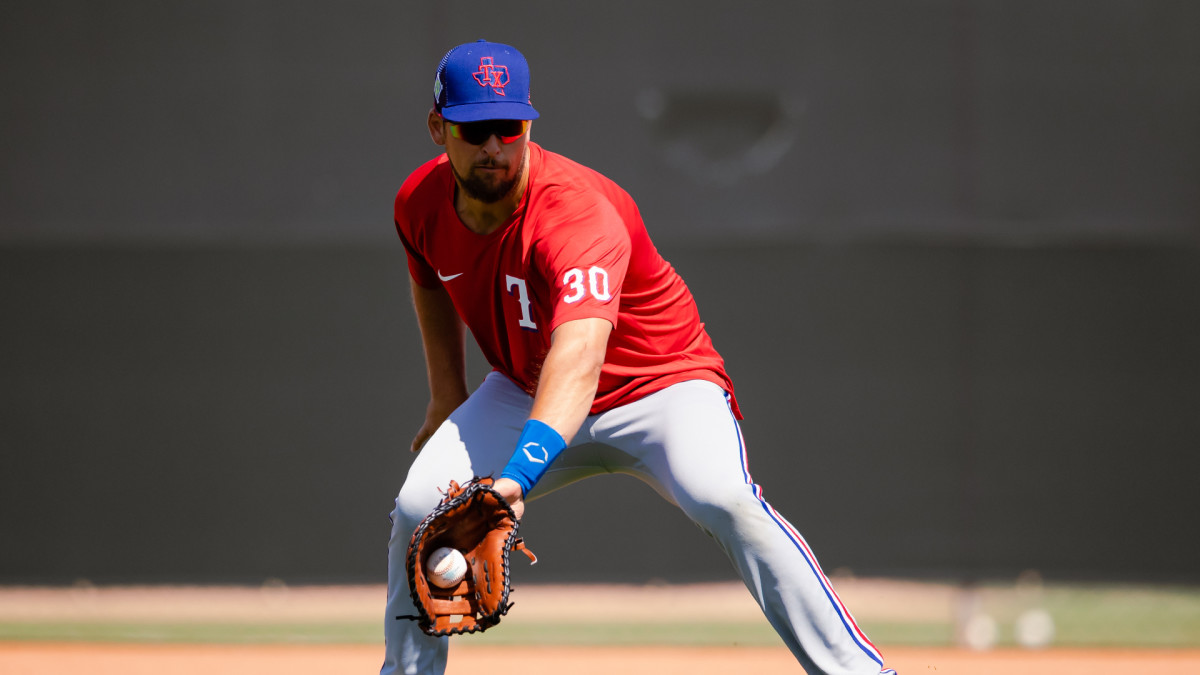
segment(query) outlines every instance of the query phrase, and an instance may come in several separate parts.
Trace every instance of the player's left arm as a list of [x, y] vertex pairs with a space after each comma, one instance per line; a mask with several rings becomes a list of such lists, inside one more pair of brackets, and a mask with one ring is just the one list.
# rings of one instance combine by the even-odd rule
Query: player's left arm
[[[551, 345], [543, 365], [530, 416], [531, 424], [527, 424], [519, 447], [531, 442], [558, 444], [558, 440], [538, 425], [544, 425], [557, 434], [563, 443], [568, 443], [578, 431], [589, 412], [595, 397], [609, 337], [614, 326], [605, 318], [583, 318], [565, 322], [558, 326], [551, 335]], [[523, 512], [524, 486], [512, 477], [508, 477], [514, 467], [512, 463], [493, 486], [513, 507], [519, 518]], [[552, 457], [539, 455], [536, 449], [527, 457], [522, 446], [513, 453], [515, 462], [534, 462], [533, 468], [539, 468], [536, 463], [539, 459], [552, 461]]]

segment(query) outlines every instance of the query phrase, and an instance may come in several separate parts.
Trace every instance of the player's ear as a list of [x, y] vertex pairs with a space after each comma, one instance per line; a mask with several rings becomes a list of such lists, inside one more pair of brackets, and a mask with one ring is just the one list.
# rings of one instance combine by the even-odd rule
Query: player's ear
[[429, 112], [427, 122], [430, 135], [434, 143], [441, 146], [445, 146], [445, 138], [446, 134], [445, 121], [435, 108], [431, 108]]

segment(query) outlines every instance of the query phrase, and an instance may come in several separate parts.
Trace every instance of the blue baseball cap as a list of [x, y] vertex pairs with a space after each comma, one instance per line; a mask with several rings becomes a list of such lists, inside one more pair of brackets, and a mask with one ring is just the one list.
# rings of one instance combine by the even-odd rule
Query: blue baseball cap
[[494, 119], [532, 120], [540, 116], [530, 103], [529, 85], [530, 81], [529, 68], [523, 55], [511, 46], [479, 40], [452, 48], [446, 53], [438, 67], [434, 87], [435, 108], [447, 120], [454, 122], [469, 122]]

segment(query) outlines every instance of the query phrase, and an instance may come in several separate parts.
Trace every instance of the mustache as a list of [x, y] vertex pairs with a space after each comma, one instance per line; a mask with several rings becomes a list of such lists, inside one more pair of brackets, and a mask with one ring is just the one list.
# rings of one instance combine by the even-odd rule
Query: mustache
[[510, 168], [510, 163], [507, 161], [498, 160], [497, 158], [489, 158], [488, 160], [476, 162], [473, 164], [473, 168], [505, 169]]

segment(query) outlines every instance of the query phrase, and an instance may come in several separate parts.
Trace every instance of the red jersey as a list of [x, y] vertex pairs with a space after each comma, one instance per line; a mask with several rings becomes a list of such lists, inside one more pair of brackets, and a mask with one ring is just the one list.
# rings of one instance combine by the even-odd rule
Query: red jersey
[[424, 164], [406, 179], [395, 200], [395, 225], [407, 251], [412, 278], [423, 287], [444, 287], [490, 365], [533, 396], [553, 330], [564, 322], [585, 318], [604, 318], [613, 325], [591, 414], [599, 413], [686, 380], [708, 380], [724, 388], [739, 419], [732, 384], [701, 320], [691, 293], [673, 267], [662, 258], [651, 241], [633, 199], [614, 182], [592, 170], [530, 142], [529, 147], [529, 180], [525, 195], [510, 219], [491, 233], [480, 235], [463, 225], [454, 208], [455, 181], [445, 154]]

